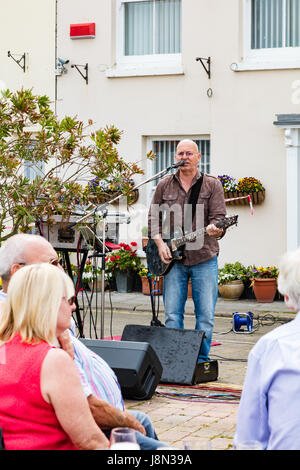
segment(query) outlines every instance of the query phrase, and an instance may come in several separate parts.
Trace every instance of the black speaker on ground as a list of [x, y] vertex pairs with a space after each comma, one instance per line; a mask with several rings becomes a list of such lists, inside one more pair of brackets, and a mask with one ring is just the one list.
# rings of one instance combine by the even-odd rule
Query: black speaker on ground
[[140, 341], [149, 343], [156, 353], [162, 365], [163, 369], [162, 375], [160, 383], [184, 384], [189, 385], [216, 380], [218, 376], [218, 365], [217, 361], [210, 361], [201, 363], [197, 363], [198, 358], [203, 340], [205, 335], [204, 331], [170, 328], [155, 326], [131, 325], [126, 325], [122, 335], [121, 341]]
[[151, 398], [161, 378], [163, 367], [157, 355], [150, 344], [143, 342], [110, 341], [89, 339], [81, 339], [79, 340], [108, 363], [115, 373], [119, 382], [122, 392], [124, 398], [143, 400]]

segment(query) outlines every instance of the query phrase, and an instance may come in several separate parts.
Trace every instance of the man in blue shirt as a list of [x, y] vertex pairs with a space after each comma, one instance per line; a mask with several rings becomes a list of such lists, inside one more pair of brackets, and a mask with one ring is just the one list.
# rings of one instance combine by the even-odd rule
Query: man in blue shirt
[[298, 313], [293, 320], [279, 327], [262, 337], [256, 344], [251, 351], [248, 358], [248, 365], [238, 412], [238, 417], [234, 443], [236, 447], [239, 442], [254, 440], [259, 442], [263, 450], [300, 450], [300, 407], [298, 402], [300, 395], [300, 262], [300, 249], [293, 252], [286, 253], [282, 258], [279, 268], [278, 289], [284, 297], [287, 306]]

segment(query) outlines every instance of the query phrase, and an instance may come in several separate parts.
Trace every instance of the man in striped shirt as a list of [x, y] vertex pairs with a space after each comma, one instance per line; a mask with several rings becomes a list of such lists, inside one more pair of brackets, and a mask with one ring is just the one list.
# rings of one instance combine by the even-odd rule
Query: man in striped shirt
[[74, 349], [74, 360], [80, 375], [82, 385], [94, 418], [106, 435], [110, 438], [110, 430], [114, 427], [129, 427], [136, 430], [137, 441], [142, 450], [154, 450], [160, 447], [166, 446], [166, 444], [159, 441], [150, 418], [143, 412], [132, 410], [128, 411], [125, 407], [119, 383], [115, 374], [108, 364], [100, 357], [95, 353], [89, 349], [74, 335], [73, 331], [70, 330], [71, 338]]
[[[151, 420], [145, 413], [131, 410], [126, 410], [124, 404], [120, 387], [116, 375], [107, 363], [83, 344], [75, 335], [73, 331], [69, 330], [59, 338], [62, 347], [73, 357], [81, 379], [82, 385], [95, 421], [109, 437], [111, 429], [115, 427], [129, 427], [136, 430], [137, 441], [142, 450], [154, 450], [167, 444], [158, 440]], [[37, 235], [23, 234], [18, 234], [9, 238], [0, 250], [0, 274], [3, 284], [3, 289], [0, 293], [0, 309], [1, 302], [5, 301], [8, 284], [11, 277], [16, 271], [26, 265], [47, 262], [59, 266], [57, 254], [50, 243], [44, 238]]]

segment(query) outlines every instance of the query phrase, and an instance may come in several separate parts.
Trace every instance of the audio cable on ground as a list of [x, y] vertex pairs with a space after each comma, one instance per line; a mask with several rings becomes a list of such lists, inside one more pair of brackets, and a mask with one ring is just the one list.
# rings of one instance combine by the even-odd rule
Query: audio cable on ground
[[[201, 391], [210, 392], [224, 392], [222, 393], [205, 393], [207, 394], [199, 393], [183, 393], [168, 391], [160, 391], [156, 390], [155, 394], [158, 396], [175, 400], [184, 401], [195, 403], [223, 403], [238, 404], [241, 396], [242, 391], [238, 389], [220, 387], [198, 386], [182, 386], [179, 388], [186, 388], [196, 390], [199, 392]], [[167, 386], [178, 389], [179, 385], [173, 386], [160, 384], [164, 387]]]

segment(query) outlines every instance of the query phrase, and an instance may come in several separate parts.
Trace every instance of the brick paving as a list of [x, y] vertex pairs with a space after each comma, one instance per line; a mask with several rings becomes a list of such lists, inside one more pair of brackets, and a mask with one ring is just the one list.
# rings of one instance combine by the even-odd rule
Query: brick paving
[[[232, 449], [238, 406], [237, 404], [212, 403], [198, 403], [178, 401], [155, 395], [150, 400], [142, 402], [133, 402], [130, 400], [126, 400], [126, 406], [130, 409], [134, 409], [146, 412], [151, 417], [160, 440], [176, 448], [183, 449], [185, 443], [193, 450], [217, 450]], [[168, 391], [183, 393], [181, 389], [175, 387], [168, 387]], [[184, 393], [194, 393], [195, 389], [185, 388]], [[158, 384], [157, 391], [163, 391], [167, 388]], [[206, 386], [216, 387], [217, 382], [209, 382]], [[222, 388], [219, 382], [218, 387]], [[231, 388], [237, 388], [236, 385]]]
[[[184, 449], [185, 443], [193, 450], [228, 450], [232, 449], [238, 409], [238, 398], [242, 388], [247, 365], [247, 357], [250, 350], [258, 339], [269, 330], [278, 326], [283, 322], [291, 320], [294, 316], [281, 300], [268, 304], [259, 304], [254, 300], [247, 300], [230, 302], [219, 299], [216, 309], [216, 316], [213, 341], [219, 344], [211, 348], [211, 358], [218, 359], [219, 373], [217, 381], [199, 384], [193, 387], [177, 385], [158, 385], [154, 394], [149, 400], [141, 401], [125, 400], [126, 408], [144, 411], [151, 417], [160, 440], [175, 448]], [[123, 294], [112, 292], [109, 297], [106, 293], [105, 326], [105, 336], [111, 335], [111, 323], [113, 327], [113, 335], [121, 335], [124, 327], [128, 323], [149, 325], [151, 318], [150, 298], [139, 293]], [[231, 330], [232, 326], [232, 312], [253, 312], [257, 328], [252, 334], [237, 334]], [[214, 402], [195, 401], [195, 398], [189, 398], [188, 395], [208, 395], [212, 393], [222, 394], [223, 401], [215, 399]], [[188, 300], [186, 308], [185, 328], [194, 329], [193, 307], [192, 302]], [[224, 403], [226, 394], [234, 394], [238, 396], [233, 402], [228, 399], [229, 403]], [[163, 321], [162, 299], [159, 318]], [[203, 390], [203, 386], [208, 387], [210, 390]], [[163, 394], [172, 393], [171, 397]], [[215, 387], [220, 390], [214, 392]], [[112, 309], [107, 308], [111, 305]]]

